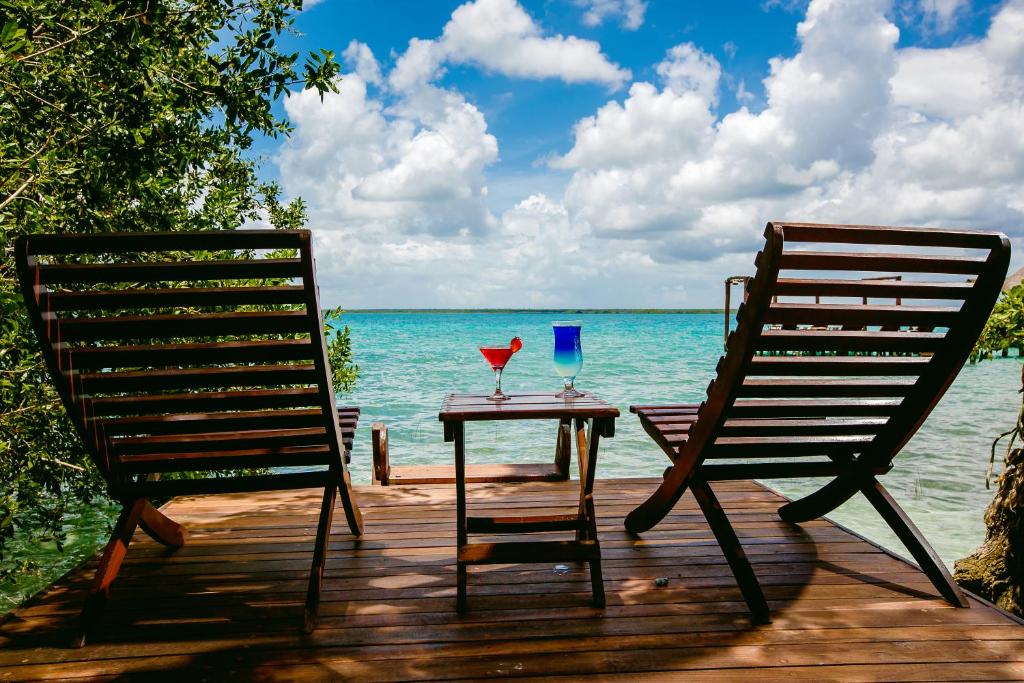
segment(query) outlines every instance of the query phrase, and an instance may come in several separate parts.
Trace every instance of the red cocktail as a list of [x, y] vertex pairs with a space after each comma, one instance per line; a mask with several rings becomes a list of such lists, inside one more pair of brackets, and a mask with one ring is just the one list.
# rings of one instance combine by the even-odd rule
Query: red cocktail
[[515, 337], [511, 341], [508, 347], [500, 347], [490, 346], [480, 347], [479, 350], [491, 367], [495, 374], [495, 379], [496, 385], [494, 393], [486, 399], [493, 401], [500, 401], [509, 400], [510, 397], [504, 394], [501, 390], [501, 375], [511, 356], [522, 348], [522, 342], [519, 337]]

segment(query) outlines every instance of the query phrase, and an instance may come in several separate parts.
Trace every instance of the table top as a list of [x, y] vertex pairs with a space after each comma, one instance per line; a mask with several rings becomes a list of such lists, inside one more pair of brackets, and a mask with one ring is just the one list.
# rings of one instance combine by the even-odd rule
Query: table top
[[489, 394], [447, 394], [438, 417], [441, 422], [458, 422], [520, 419], [605, 418], [617, 418], [620, 414], [617, 408], [590, 393], [578, 398], [568, 399], [556, 397], [553, 392], [541, 393], [509, 393], [510, 400], [498, 402], [486, 400]]

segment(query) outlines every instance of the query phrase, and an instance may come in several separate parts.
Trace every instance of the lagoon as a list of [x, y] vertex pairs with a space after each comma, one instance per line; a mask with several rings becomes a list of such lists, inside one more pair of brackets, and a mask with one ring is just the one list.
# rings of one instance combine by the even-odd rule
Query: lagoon
[[[616, 426], [616, 437], [603, 444], [597, 477], [659, 476], [669, 462], [628, 411], [630, 403], [700, 402], [722, 351], [722, 313], [545, 312], [376, 312], [347, 312], [356, 361], [362, 367], [357, 390], [344, 401], [363, 407], [353, 456], [354, 483], [369, 483], [371, 465], [370, 426], [375, 420], [388, 423], [392, 464], [451, 464], [451, 444], [444, 444], [437, 413], [445, 392], [491, 392], [494, 376], [477, 347], [505, 344], [514, 336], [522, 337], [525, 347], [510, 360], [501, 380], [505, 392], [560, 389], [561, 383], [552, 364], [553, 336], [550, 322], [570, 316], [581, 320], [585, 364], [576, 386], [595, 393], [619, 407], [623, 414]], [[894, 469], [882, 480], [949, 564], [975, 549], [984, 536], [983, 512], [992, 497], [984, 482], [992, 438], [1014, 425], [1020, 405], [1020, 360], [1012, 358], [967, 365], [925, 424], [896, 460]], [[553, 458], [554, 426], [537, 422], [468, 424], [469, 462], [543, 462]], [[834, 513], [831, 518], [898, 552], [906, 552], [866, 501], [856, 496]], [[821, 480], [782, 480], [764, 482], [789, 496], [799, 496], [819, 488]]]

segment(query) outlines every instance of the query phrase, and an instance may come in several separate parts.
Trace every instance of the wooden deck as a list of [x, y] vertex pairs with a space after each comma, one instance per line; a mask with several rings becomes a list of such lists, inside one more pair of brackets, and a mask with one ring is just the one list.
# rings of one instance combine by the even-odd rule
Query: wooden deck
[[[919, 571], [825, 520], [790, 527], [774, 515], [782, 498], [751, 481], [716, 486], [750, 556], [773, 610], [774, 623], [754, 628], [725, 560], [689, 494], [661, 525], [637, 541], [623, 531], [622, 517], [657, 484], [654, 480], [598, 481], [595, 493], [609, 607], [602, 611], [591, 607], [587, 571], [574, 565], [562, 576], [547, 566], [490, 566], [470, 569], [468, 614], [455, 614], [455, 487], [443, 485], [356, 489], [366, 522], [366, 536], [356, 542], [336, 520], [328, 558], [319, 630], [303, 637], [300, 627], [320, 494], [307, 491], [176, 499], [165, 510], [191, 528], [190, 544], [171, 555], [138, 532], [97, 634], [83, 650], [64, 648], [94, 562], [74, 571], [0, 625], [0, 680], [79, 678], [169, 680], [421, 680], [595, 675], [595, 679], [639, 680], [695, 679], [993, 680], [1024, 679], [1024, 625], [973, 599], [971, 610], [949, 607]], [[576, 511], [579, 483], [470, 484], [470, 512], [523, 510], [538, 514]], [[669, 577], [668, 587], [655, 587], [655, 577]]]

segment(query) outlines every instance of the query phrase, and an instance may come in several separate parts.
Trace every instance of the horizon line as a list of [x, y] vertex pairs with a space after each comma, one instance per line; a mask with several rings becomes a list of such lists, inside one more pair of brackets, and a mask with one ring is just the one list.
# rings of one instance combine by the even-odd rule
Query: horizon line
[[344, 313], [360, 314], [371, 313], [467, 313], [484, 314], [507, 313], [558, 313], [603, 314], [629, 313], [634, 314], [721, 314], [725, 310], [721, 308], [351, 308], [342, 308]]

